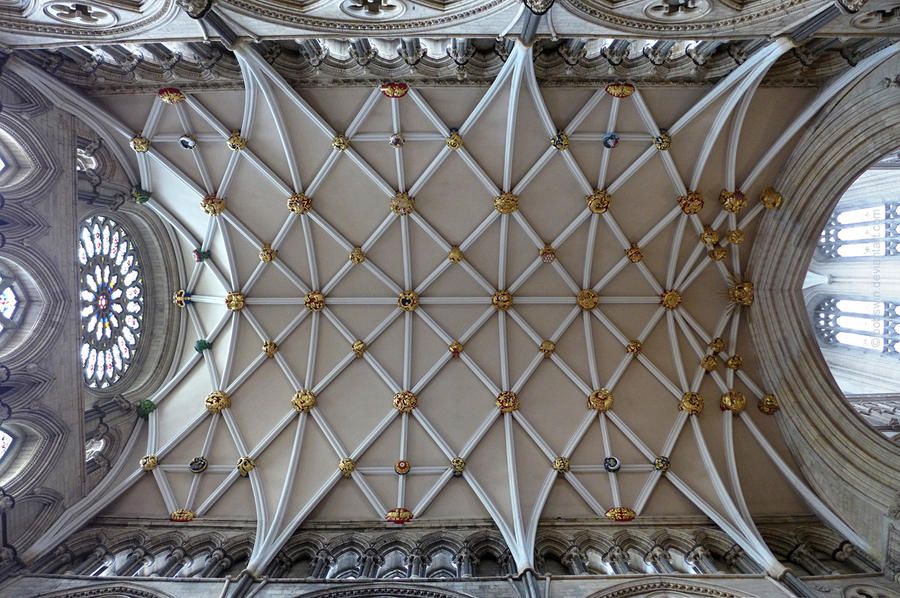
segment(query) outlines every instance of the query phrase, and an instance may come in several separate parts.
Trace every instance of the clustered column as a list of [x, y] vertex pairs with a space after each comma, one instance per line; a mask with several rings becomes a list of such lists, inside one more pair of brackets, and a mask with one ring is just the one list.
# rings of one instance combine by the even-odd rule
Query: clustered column
[[735, 543], [723, 556], [726, 563], [731, 567], [743, 574], [755, 574], [762, 573], [763, 570], [757, 563], [747, 556], [743, 549]]
[[668, 574], [675, 573], [675, 570], [670, 561], [666, 550], [658, 545], [654, 545], [647, 553], [644, 557], [645, 562], [651, 566], [657, 573], [664, 574]]
[[457, 565], [457, 569], [459, 576], [464, 578], [473, 576], [475, 567], [478, 563], [478, 559], [468, 546], [468, 544], [464, 544], [453, 558], [453, 562]]
[[685, 557], [685, 560], [696, 567], [702, 574], [713, 574], [719, 571], [710, 558], [709, 551], [701, 545], [695, 545]]
[[787, 557], [789, 561], [800, 566], [812, 575], [832, 575], [834, 572], [823, 564], [814, 554], [806, 543], [801, 543], [791, 550]]
[[372, 578], [376, 577], [379, 568], [383, 562], [383, 559], [379, 553], [373, 548], [369, 548], [359, 557], [359, 576], [363, 578]]
[[583, 552], [574, 545], [570, 545], [566, 551], [561, 557], [561, 563], [568, 568], [573, 575], [581, 575], [587, 573], [587, 559]]
[[426, 569], [430, 561], [429, 561], [428, 557], [418, 550], [415, 550], [407, 556], [407, 572], [409, 578], [420, 578], [425, 577]]
[[626, 574], [630, 573], [625, 554], [619, 546], [614, 546], [604, 555], [603, 560], [610, 565], [614, 574]]
[[309, 576], [310, 578], [321, 579], [326, 576], [329, 570], [334, 563], [334, 559], [328, 551], [324, 549], [320, 549], [316, 554], [311, 563]]
[[217, 577], [231, 566], [232, 562], [231, 558], [227, 556], [222, 549], [216, 549], [209, 555], [202, 571], [200, 577]]

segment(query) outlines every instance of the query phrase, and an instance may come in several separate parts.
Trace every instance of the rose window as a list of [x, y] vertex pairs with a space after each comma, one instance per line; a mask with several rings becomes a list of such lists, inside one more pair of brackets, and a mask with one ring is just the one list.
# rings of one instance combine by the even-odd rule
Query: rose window
[[78, 258], [81, 269], [80, 297], [81, 301], [82, 342], [80, 354], [85, 382], [90, 388], [105, 388], [119, 380], [133, 361], [142, 331], [143, 307], [143, 282], [135, 249], [128, 235], [123, 228], [111, 219], [99, 215], [84, 221], [79, 234]]

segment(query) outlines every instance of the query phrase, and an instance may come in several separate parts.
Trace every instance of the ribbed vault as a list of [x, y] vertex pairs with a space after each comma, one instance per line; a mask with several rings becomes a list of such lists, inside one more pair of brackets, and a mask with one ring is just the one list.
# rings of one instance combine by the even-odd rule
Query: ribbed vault
[[710, 90], [643, 90], [624, 83], [603, 89], [540, 91], [533, 74], [531, 47], [518, 45], [488, 90], [418, 89], [395, 83], [368, 91], [337, 89], [298, 94], [251, 46], [235, 46], [246, 84], [243, 93], [183, 94], [178, 90], [95, 106], [24, 62], [9, 62], [93, 119], [122, 152], [131, 143], [137, 199], [177, 230], [189, 272], [172, 288], [191, 325], [177, 373], [147, 400], [147, 424], [131, 439], [126, 459], [33, 549], [36, 554], [98, 512], [181, 519], [248, 518], [256, 520], [256, 540], [248, 568], [259, 573], [305, 519], [418, 521], [491, 517], [522, 571], [532, 568], [535, 532], [540, 519], [590, 515], [627, 524], [632, 517], [706, 515], [774, 575], [784, 572], [754, 527], [753, 515], [811, 509], [853, 542], [865, 544], [812, 493], [795, 472], [776, 430], [777, 402], [760, 379], [742, 324], [752, 306], [752, 275], [746, 263], [757, 219], [781, 200], [768, 186], [792, 137], [833, 93], [891, 53], [892, 47], [864, 61], [812, 100], [807, 92], [756, 91], [762, 76], [790, 44], [776, 40]]

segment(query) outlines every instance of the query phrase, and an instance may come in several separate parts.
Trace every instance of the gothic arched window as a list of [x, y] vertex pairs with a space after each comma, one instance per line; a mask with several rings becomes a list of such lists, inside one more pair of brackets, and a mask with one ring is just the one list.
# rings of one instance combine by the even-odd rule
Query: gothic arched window
[[76, 171], [81, 172], [86, 172], [92, 170], [96, 170], [99, 164], [97, 159], [93, 154], [88, 152], [86, 149], [79, 147], [76, 151]]
[[17, 287], [16, 280], [10, 275], [0, 272], [0, 340], [4, 330], [15, 328], [20, 320], [24, 310], [21, 291], [17, 291]]
[[0, 429], [0, 460], [1, 462], [14, 442], [14, 437], [8, 433]]
[[817, 307], [815, 315], [817, 330], [823, 342], [831, 344], [836, 343], [870, 351], [896, 354], [900, 353], [900, 305], [893, 302], [849, 299], [830, 297], [824, 301]]
[[895, 150], [871, 166], [854, 180], [842, 195], [824, 227], [803, 284], [803, 292], [818, 345], [836, 383], [855, 410], [871, 425], [889, 437], [896, 432], [896, 410], [900, 403], [900, 381], [896, 374], [900, 356], [900, 191], [900, 151]]
[[134, 246], [126, 231], [112, 219], [102, 216], [95, 216], [83, 221], [79, 234], [78, 259], [81, 271], [80, 284], [82, 342], [80, 354], [85, 382], [89, 387], [103, 389], [118, 381], [133, 361], [141, 337], [144, 307], [143, 278]]
[[106, 440], [102, 438], [94, 438], [89, 440], [85, 444], [85, 463], [91, 460], [103, 451], [106, 445]]

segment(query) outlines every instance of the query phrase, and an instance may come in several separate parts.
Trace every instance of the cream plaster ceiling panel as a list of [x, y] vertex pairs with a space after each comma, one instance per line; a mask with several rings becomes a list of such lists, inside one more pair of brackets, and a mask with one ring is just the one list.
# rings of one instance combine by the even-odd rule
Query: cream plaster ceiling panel
[[[106, 98], [105, 107], [119, 131], [149, 139], [149, 151], [136, 153], [141, 185], [152, 197], [146, 204], [177, 229], [185, 254], [208, 251], [171, 290], [185, 292], [184, 317], [189, 320], [179, 370], [151, 399], [157, 404], [117, 488], [130, 488], [103, 512], [119, 514], [257, 520], [257, 535], [250, 567], [261, 568], [304, 520], [465, 519], [492, 518], [522, 569], [530, 566], [537, 521], [561, 517], [640, 518], [706, 515], [770, 570], [779, 566], [755, 532], [752, 516], [816, 511], [851, 537], [851, 533], [798, 479], [780, 437], [770, 400], [743, 326], [753, 313], [748, 254], [769, 187], [790, 144], [783, 135], [812, 99], [811, 90], [755, 89], [761, 76], [787, 46], [773, 43], [712, 89], [554, 89], [542, 92], [535, 82], [530, 48], [519, 45], [491, 88], [291, 89], [255, 51], [239, 46], [246, 91], [168, 95], [171, 104], [148, 97]], [[696, 391], [706, 406], [695, 415], [678, 407]], [[705, 225], [720, 233], [719, 242], [708, 247], [699, 241]], [[740, 191], [726, 211], [718, 198], [722, 189]], [[193, 474], [187, 464], [202, 455], [208, 466]], [[602, 138], [612, 131], [620, 138], [614, 148], [604, 148]], [[183, 134], [194, 136], [195, 150], [180, 147]], [[618, 472], [607, 472], [606, 457], [620, 460]], [[216, 390], [225, 407], [203, 403]], [[724, 365], [735, 354], [744, 358], [742, 367]], [[710, 374], [699, 364], [705, 356], [715, 364]]]

